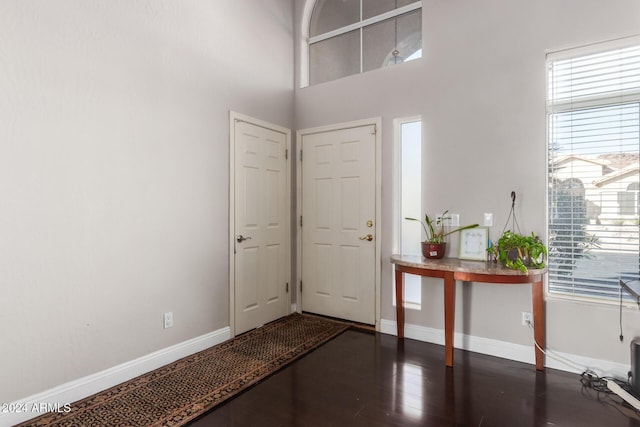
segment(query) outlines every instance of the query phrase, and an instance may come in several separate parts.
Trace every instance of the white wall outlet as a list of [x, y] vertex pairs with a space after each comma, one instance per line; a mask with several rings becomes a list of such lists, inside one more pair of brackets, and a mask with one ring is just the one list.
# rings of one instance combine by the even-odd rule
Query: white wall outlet
[[167, 312], [163, 314], [164, 329], [165, 329], [173, 327], [173, 313], [171, 312]]
[[522, 312], [522, 326], [533, 326], [533, 320], [532, 313], [530, 312]]
[[456, 213], [452, 213], [454, 214], [450, 214], [450, 220], [449, 225], [453, 227], [460, 226], [460, 214]]
[[493, 224], [493, 214], [491, 213], [484, 213], [484, 226], [492, 226]]

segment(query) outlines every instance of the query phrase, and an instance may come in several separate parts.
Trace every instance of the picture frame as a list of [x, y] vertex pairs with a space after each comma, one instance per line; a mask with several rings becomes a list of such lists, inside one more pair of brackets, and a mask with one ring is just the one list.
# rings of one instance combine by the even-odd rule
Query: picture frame
[[487, 252], [489, 233], [488, 227], [474, 227], [474, 228], [462, 230], [460, 232], [459, 259], [485, 261], [487, 260]]

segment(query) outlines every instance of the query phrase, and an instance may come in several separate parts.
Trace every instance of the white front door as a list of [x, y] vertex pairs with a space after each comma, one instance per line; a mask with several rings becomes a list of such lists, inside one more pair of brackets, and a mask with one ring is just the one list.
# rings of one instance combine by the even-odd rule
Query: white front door
[[302, 180], [301, 200], [302, 228], [302, 262], [301, 269], [302, 285], [301, 289], [302, 309], [306, 311], [368, 324], [376, 324], [376, 260], [377, 256], [376, 157], [377, 149], [376, 124], [319, 132], [301, 133], [302, 160], [300, 164]]
[[231, 240], [233, 249], [231, 274], [234, 284], [232, 291], [232, 314], [235, 318], [234, 331], [236, 335], [287, 315], [289, 308], [288, 290], [290, 276], [290, 195], [288, 151], [290, 130], [232, 113], [233, 141], [233, 195]]

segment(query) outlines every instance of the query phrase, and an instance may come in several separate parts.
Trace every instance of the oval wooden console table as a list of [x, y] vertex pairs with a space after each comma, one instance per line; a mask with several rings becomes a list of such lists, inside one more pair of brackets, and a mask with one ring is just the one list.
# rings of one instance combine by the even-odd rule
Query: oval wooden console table
[[397, 334], [398, 338], [404, 338], [404, 309], [403, 304], [398, 302], [403, 301], [403, 273], [439, 278], [444, 280], [445, 351], [445, 360], [446, 366], [453, 367], [453, 343], [455, 292], [455, 281], [477, 282], [507, 284], [521, 284], [532, 283], [532, 305], [534, 337], [540, 348], [535, 347], [535, 364], [537, 370], [544, 370], [544, 324], [543, 277], [547, 269], [531, 269], [526, 273], [505, 268], [499, 264], [490, 262], [461, 260], [456, 258], [428, 259], [420, 256], [398, 255], [391, 255], [391, 261], [395, 267], [395, 288], [396, 294]]

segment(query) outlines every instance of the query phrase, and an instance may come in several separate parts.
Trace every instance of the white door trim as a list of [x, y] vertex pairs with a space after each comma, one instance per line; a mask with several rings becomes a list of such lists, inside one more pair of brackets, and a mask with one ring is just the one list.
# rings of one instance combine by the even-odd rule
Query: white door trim
[[303, 309], [300, 284], [302, 279], [302, 232], [300, 224], [300, 218], [302, 214], [302, 173], [300, 165], [301, 160], [302, 140], [303, 136], [312, 134], [372, 125], [376, 127], [375, 142], [375, 199], [375, 208], [376, 220], [374, 225], [375, 237], [375, 328], [379, 332], [380, 324], [381, 269], [381, 243], [382, 239], [381, 214], [381, 186], [382, 182], [381, 153], [382, 121], [381, 117], [360, 120], [305, 129], [296, 131], [296, 191], [297, 198], [296, 203], [296, 278], [296, 289], [297, 301], [296, 310], [301, 313]]
[[[230, 335], [232, 338], [236, 335], [235, 330], [235, 244], [235, 133], [235, 122], [240, 121], [282, 133], [286, 135], [286, 148], [291, 154], [291, 130], [281, 126], [264, 121], [230, 110], [229, 113], [229, 220], [228, 239], [229, 247], [228, 251], [229, 257], [229, 319]], [[287, 160], [286, 183], [286, 187], [288, 193], [286, 211], [287, 223], [291, 224], [290, 212], [291, 210], [291, 161]], [[290, 312], [292, 289], [291, 273], [289, 273], [289, 288], [287, 308], [287, 312]], [[291, 272], [291, 246], [289, 243], [287, 259], [289, 260], [288, 272]]]

